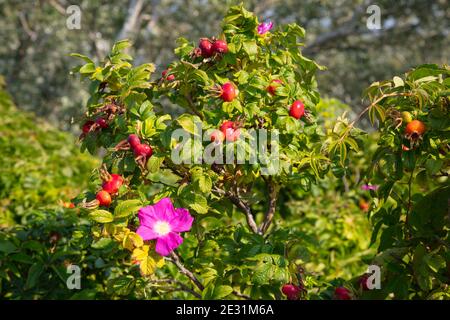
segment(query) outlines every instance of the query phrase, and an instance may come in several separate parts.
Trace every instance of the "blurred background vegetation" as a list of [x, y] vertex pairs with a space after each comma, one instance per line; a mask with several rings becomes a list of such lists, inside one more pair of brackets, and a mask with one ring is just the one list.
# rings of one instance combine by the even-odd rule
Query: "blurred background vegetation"
[[[200, 37], [217, 35], [219, 24], [229, 6], [243, 1], [235, 0], [74, 0], [2, 0], [0, 4], [0, 37], [2, 41], [0, 48], [0, 74], [5, 76], [9, 91], [18, 106], [50, 119], [52, 123], [66, 130], [79, 130], [70, 126], [70, 119], [80, 115], [81, 107], [87, 98], [84, 86], [68, 76], [71, 68], [76, 62], [67, 55], [75, 51], [100, 60], [108, 52], [113, 42], [119, 39], [128, 38], [134, 42], [132, 54], [136, 59], [135, 63], [154, 62], [161, 72], [174, 57], [173, 52], [178, 37], [182, 36], [196, 41]], [[318, 76], [320, 93], [336, 98], [348, 104], [355, 110], [361, 109], [361, 91], [376, 79], [386, 79], [406, 71], [414, 65], [431, 62], [441, 64], [448, 62], [450, 51], [450, 8], [447, 0], [383, 0], [377, 1], [340, 0], [245, 0], [246, 8], [255, 12], [261, 20], [270, 19], [277, 25], [296, 21], [307, 30], [307, 39], [303, 53], [329, 68]], [[81, 30], [69, 30], [66, 26], [66, 8], [75, 4], [81, 7]], [[370, 4], [377, 4], [381, 9], [381, 30], [369, 30], [365, 25], [370, 14], [365, 11]]]

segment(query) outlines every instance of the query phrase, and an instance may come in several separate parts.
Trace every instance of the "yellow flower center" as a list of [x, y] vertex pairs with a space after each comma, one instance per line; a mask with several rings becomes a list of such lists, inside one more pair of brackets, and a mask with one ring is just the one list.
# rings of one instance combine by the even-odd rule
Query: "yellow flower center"
[[158, 235], [163, 236], [167, 234], [171, 231], [171, 228], [169, 224], [165, 221], [157, 221], [154, 226], [154, 230]]

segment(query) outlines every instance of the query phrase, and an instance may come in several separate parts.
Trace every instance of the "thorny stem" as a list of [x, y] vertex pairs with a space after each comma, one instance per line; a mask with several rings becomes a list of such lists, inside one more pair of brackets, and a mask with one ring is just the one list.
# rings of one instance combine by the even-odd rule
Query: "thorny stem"
[[182, 263], [179, 256], [174, 252], [172, 252], [170, 261], [174, 263], [178, 268], [182, 274], [186, 275], [197, 287], [200, 291], [204, 291], [204, 287], [191, 271], [186, 268]]

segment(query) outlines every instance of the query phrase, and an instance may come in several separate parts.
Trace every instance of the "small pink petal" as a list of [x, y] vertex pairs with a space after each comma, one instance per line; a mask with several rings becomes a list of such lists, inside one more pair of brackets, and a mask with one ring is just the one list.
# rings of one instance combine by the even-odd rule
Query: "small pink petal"
[[176, 208], [175, 211], [176, 215], [169, 223], [173, 232], [185, 232], [190, 230], [194, 219], [190, 214], [188, 210], [184, 208]]
[[259, 24], [257, 28], [258, 34], [262, 35], [266, 33], [271, 30], [273, 26], [273, 22], [271, 21], [267, 22], [266, 22]]
[[166, 236], [158, 238], [156, 244], [155, 251], [162, 256], [166, 256], [168, 255], [174, 250], [182, 244], [183, 240], [183, 238], [178, 234], [174, 232], [169, 232]]
[[141, 225], [146, 225], [144, 226], [152, 227], [156, 222], [161, 220], [168, 221], [174, 216], [175, 212], [170, 198], [164, 198], [155, 204], [147, 206], [140, 209], [138, 215], [139, 220]]
[[158, 234], [151, 228], [143, 225], [141, 225], [136, 231], [137, 234], [141, 236], [143, 240], [152, 240], [158, 238]]

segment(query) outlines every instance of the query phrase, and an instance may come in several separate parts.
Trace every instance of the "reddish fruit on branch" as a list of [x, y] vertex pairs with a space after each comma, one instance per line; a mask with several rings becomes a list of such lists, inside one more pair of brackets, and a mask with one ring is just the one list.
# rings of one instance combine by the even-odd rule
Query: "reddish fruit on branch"
[[167, 69], [162, 72], [162, 77], [166, 79], [167, 81], [171, 81], [175, 80], [175, 75], [171, 74], [167, 76], [167, 73], [172, 69], [170, 68]]
[[297, 100], [292, 103], [292, 104], [289, 111], [290, 116], [294, 117], [294, 118], [298, 119], [302, 118], [305, 112], [305, 110], [303, 102], [301, 100]]
[[368, 286], [367, 282], [368, 284], [368, 276], [369, 275], [365, 274], [361, 276], [358, 281], [361, 288], [365, 291], [369, 290]]
[[108, 126], [108, 125], [107, 121], [103, 118], [98, 118], [95, 123], [101, 128], [107, 128]]
[[226, 120], [228, 121], [224, 121], [220, 127], [220, 129], [222, 132], [227, 130], [228, 129], [235, 129], [236, 127], [236, 126], [235, 122], [234, 122], [230, 120]]
[[111, 204], [112, 200], [110, 195], [107, 191], [103, 190], [102, 190], [97, 193], [96, 198], [100, 206], [108, 207]]
[[223, 132], [219, 130], [215, 130], [211, 135], [210, 140], [211, 138], [211, 142], [214, 142], [218, 143], [222, 142], [225, 138], [225, 136]]
[[224, 54], [228, 52], [228, 46], [226, 42], [227, 41], [221, 40], [215, 40], [212, 46], [212, 50], [216, 53], [220, 54]]
[[369, 210], [370, 206], [370, 204], [368, 202], [363, 199], [362, 198], [359, 202], [359, 207], [362, 211], [367, 212]]
[[123, 177], [117, 174], [113, 174], [109, 175], [111, 176], [110, 180], [106, 181], [102, 184], [102, 189], [110, 194], [114, 194], [118, 192], [119, 189], [122, 185], [124, 181]]
[[150, 158], [153, 152], [152, 148], [148, 145], [146, 144], [140, 144], [135, 147], [134, 148], [134, 153], [136, 157], [143, 157]]
[[199, 47], [201, 51], [201, 56], [205, 58], [208, 58], [212, 56], [214, 52], [212, 43], [209, 39], [205, 38], [201, 38], [199, 42]]
[[233, 101], [236, 97], [238, 93], [238, 90], [234, 84], [230, 82], [227, 82], [221, 86], [220, 95], [223, 101], [228, 102], [229, 102]]
[[271, 95], [275, 95], [276, 94], [276, 90], [282, 83], [282, 81], [278, 79], [275, 79], [271, 81], [271, 83], [266, 89]]
[[335, 289], [335, 298], [338, 300], [351, 300], [350, 290], [344, 287], [339, 287]]
[[87, 134], [90, 130], [92, 126], [94, 123], [94, 121], [89, 120], [85, 122], [82, 127], [82, 132], [85, 134]]
[[72, 202], [63, 202], [62, 205], [65, 209], [66, 208], [70, 209], [75, 208], [75, 204]]
[[226, 138], [226, 140], [231, 142], [235, 141], [239, 138], [240, 134], [240, 130], [235, 122], [228, 120], [227, 120], [220, 126], [220, 130], [225, 138]]
[[426, 127], [423, 122], [422, 122], [418, 120], [412, 120], [412, 121], [408, 123], [406, 127], [405, 132], [408, 137], [416, 138], [421, 136], [425, 133], [426, 129]]
[[301, 289], [300, 287], [293, 284], [284, 284], [281, 289], [283, 293], [287, 298], [289, 300], [297, 300], [299, 299], [299, 295], [301, 291]]
[[141, 144], [139, 137], [135, 134], [131, 134], [129, 135], [127, 140], [130, 145], [133, 149], [140, 144]]

